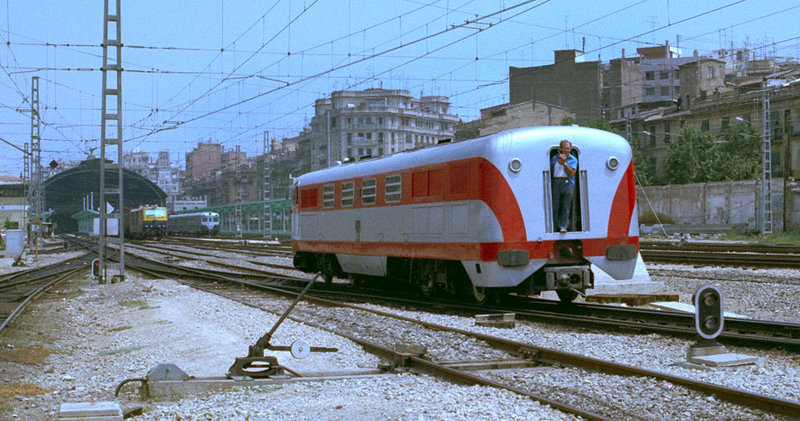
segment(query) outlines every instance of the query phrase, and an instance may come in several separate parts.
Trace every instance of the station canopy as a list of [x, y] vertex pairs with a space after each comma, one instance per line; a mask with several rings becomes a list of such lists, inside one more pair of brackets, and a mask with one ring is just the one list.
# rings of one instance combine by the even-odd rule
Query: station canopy
[[[84, 161], [77, 167], [66, 170], [55, 175], [44, 181], [44, 209], [53, 209], [54, 213], [49, 219], [54, 223], [56, 233], [78, 233], [78, 222], [70, 217], [83, 209], [84, 198], [93, 194], [94, 203], [90, 207], [95, 210], [99, 210], [100, 160], [96, 158]], [[166, 201], [167, 194], [153, 182], [130, 170], [123, 169], [123, 209], [129, 209], [146, 204], [163, 206]], [[118, 176], [117, 170], [105, 168], [106, 188], [116, 187]], [[117, 194], [111, 195], [106, 194], [107, 202], [116, 209], [120, 208]]]

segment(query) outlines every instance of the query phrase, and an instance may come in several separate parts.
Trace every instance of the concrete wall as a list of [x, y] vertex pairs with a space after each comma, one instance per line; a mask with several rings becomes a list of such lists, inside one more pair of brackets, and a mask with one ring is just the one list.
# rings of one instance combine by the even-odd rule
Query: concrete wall
[[[755, 231], [759, 229], [761, 221], [760, 210], [761, 196], [760, 181], [742, 181], [656, 186], [637, 187], [639, 218], [645, 224], [652, 223], [654, 211], [662, 223], [700, 225], [725, 225], [736, 226]], [[772, 179], [772, 212], [773, 232], [783, 231], [783, 209], [784, 205], [783, 194], [783, 179]], [[800, 228], [800, 186], [792, 182], [793, 190], [787, 209], [789, 227]]]

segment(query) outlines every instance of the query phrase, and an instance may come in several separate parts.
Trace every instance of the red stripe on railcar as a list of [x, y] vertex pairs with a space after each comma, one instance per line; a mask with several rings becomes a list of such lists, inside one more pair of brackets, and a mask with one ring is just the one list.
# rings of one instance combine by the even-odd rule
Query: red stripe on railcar
[[[317, 253], [327, 253], [357, 255], [454, 260], [496, 261], [498, 252], [502, 250], [528, 250], [532, 259], [549, 259], [553, 257], [553, 245], [557, 240], [508, 243], [502, 242], [479, 243], [473, 242], [364, 242], [336, 241], [308, 241], [298, 240], [293, 242], [294, 251]], [[583, 257], [605, 256], [606, 247], [610, 244], [605, 238], [579, 239], [583, 246]], [[625, 238], [624, 243], [638, 245], [638, 237]]]
[[635, 206], [635, 189], [633, 163], [632, 160], [616, 190], [609, 215], [607, 236], [610, 243], [627, 238], [630, 230], [630, 226]]

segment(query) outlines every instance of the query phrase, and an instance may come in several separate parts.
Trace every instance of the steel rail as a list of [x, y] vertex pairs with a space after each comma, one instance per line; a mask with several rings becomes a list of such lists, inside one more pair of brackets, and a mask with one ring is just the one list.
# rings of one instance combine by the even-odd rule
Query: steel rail
[[[605, 329], [655, 332], [688, 336], [695, 336], [694, 315], [671, 311], [629, 308], [587, 303], [575, 303], [567, 306], [548, 300], [529, 299], [514, 297], [519, 303], [514, 308], [502, 307], [473, 306], [445, 301], [441, 303], [450, 307], [456, 306], [480, 313], [490, 310], [507, 312], [512, 311], [517, 314], [518, 319], [539, 322], [545, 320], [559, 323], [593, 327]], [[779, 346], [800, 349], [800, 324], [729, 318], [719, 341], [730, 344], [749, 344]], [[273, 280], [290, 281], [296, 279], [304, 283], [304, 280], [270, 272], [221, 263], [213, 263], [222, 266], [265, 275]], [[320, 296], [330, 294], [363, 298], [363, 294], [348, 291], [324, 290], [316, 289], [315, 295]], [[381, 299], [401, 302], [404, 305], [416, 305], [415, 301], [391, 296], [382, 295]], [[203, 269], [198, 275], [210, 273], [227, 276], [232, 273]], [[243, 273], [237, 275], [260, 281], [265, 280], [260, 276]], [[160, 266], [165, 263], [140, 257]], [[171, 276], [176, 273], [167, 271]], [[188, 255], [192, 252], [180, 252]]]
[[58, 283], [72, 276], [77, 272], [86, 269], [82, 267], [67, 269], [59, 273], [48, 275], [48, 278], [54, 278], [35, 289], [23, 299], [17, 307], [5, 318], [0, 326], [0, 332], [2, 332], [16, 317], [20, 315], [29, 304], [31, 302], [43, 293]]
[[790, 268], [800, 268], [800, 261], [795, 254], [753, 254], [722, 252], [716, 253], [712, 252], [694, 251], [670, 250], [653, 250], [641, 249], [642, 259], [648, 262], [665, 262], [689, 264], [698, 263], [720, 265], [724, 265], [769, 267]]

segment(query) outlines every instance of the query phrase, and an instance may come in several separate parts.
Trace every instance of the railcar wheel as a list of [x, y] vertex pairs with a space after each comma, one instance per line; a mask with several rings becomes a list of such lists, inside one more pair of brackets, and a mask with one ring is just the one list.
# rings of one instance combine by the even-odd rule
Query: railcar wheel
[[556, 291], [557, 294], [559, 298], [562, 303], [571, 303], [576, 297], [577, 299], [578, 294], [575, 290], [569, 289], [561, 289]]
[[477, 304], [485, 304], [488, 300], [489, 294], [484, 287], [478, 287], [473, 284], [472, 287], [473, 297]]

